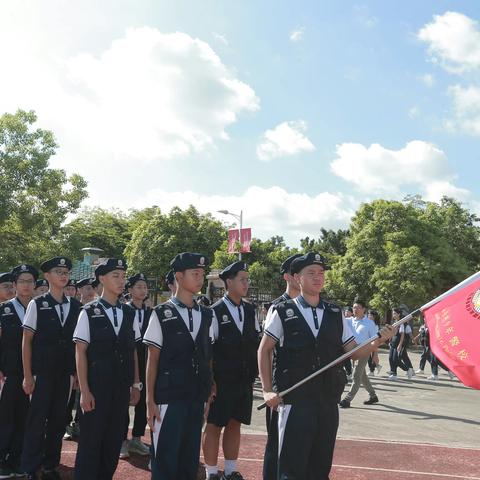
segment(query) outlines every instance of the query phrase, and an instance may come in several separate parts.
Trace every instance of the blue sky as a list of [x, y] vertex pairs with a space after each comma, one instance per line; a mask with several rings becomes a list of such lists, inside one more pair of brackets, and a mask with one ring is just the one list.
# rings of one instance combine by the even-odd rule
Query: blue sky
[[478, 164], [480, 129], [480, 6], [477, 1], [280, 1], [115, 1], [20, 0], [0, 3], [0, 52], [9, 73], [0, 77], [0, 110], [36, 109], [40, 125], [53, 129], [61, 147], [51, 165], [80, 173], [89, 180], [89, 204], [126, 209], [156, 204], [167, 210], [174, 205], [195, 204], [201, 211], [244, 210], [245, 223], [262, 239], [278, 233], [294, 246], [302, 236], [317, 236], [320, 228], [344, 228], [360, 202], [378, 198], [402, 199], [405, 194], [420, 194], [433, 201], [448, 193], [480, 213], [480, 205], [475, 168]]

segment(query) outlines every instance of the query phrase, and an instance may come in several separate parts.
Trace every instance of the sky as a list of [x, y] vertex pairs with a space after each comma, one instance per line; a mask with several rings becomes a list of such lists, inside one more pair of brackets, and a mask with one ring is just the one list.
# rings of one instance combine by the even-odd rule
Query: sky
[[236, 220], [216, 211], [243, 212], [244, 223], [258, 239], [281, 234], [292, 247], [303, 237], [317, 238], [321, 228], [346, 228], [359, 205], [377, 198], [398, 199], [416, 193], [433, 202], [448, 194], [480, 214], [477, 170], [480, 158], [480, 5], [479, 0], [378, 0], [374, 1], [302, 0], [293, 1], [174, 0], [0, 0], [0, 113], [35, 109], [39, 126], [53, 130], [60, 147], [50, 166], [81, 174], [88, 182], [89, 199], [83, 205], [126, 210], [156, 205], [167, 211], [175, 205], [185, 208], [190, 204], [229, 223]]

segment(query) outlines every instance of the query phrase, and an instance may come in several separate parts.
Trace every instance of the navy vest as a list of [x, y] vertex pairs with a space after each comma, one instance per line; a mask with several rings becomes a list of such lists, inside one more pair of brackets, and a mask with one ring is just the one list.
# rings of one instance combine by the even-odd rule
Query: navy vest
[[212, 352], [211, 339], [209, 334], [213, 313], [211, 309], [199, 305], [201, 313], [201, 324], [197, 335], [194, 341], [180, 314], [170, 301], [156, 307], [155, 309], [163, 335], [163, 341], [155, 386], [155, 403], [160, 404], [168, 404], [178, 401], [186, 400], [203, 402], [207, 400], [211, 392], [212, 380], [212, 374], [210, 364]]
[[[293, 299], [276, 305], [276, 309], [282, 322], [284, 333], [284, 341], [282, 347], [277, 342], [276, 351], [277, 356], [273, 374], [274, 380], [274, 390], [280, 392], [292, 386], [296, 383], [337, 358], [343, 354], [343, 324], [341, 311], [335, 305], [323, 302], [324, 310], [321, 326], [316, 338]], [[346, 383], [346, 377], [341, 365], [331, 368], [295, 390], [284, 397], [284, 403], [288, 404], [306, 402], [330, 401], [338, 403]]]
[[62, 328], [61, 322], [55, 308], [56, 302], [48, 291], [44, 295], [34, 298], [37, 310], [37, 328], [33, 338], [32, 353], [32, 373], [35, 375], [41, 373], [49, 374], [54, 373], [61, 373], [73, 375], [75, 371], [75, 347], [72, 340], [77, 321], [82, 304], [74, 298], [70, 298], [70, 307], [68, 315]]
[[213, 346], [213, 369], [214, 377], [216, 382], [240, 382], [253, 383], [258, 373], [257, 352], [259, 341], [259, 335], [255, 327], [255, 309], [251, 304], [243, 302], [244, 316], [243, 334], [238, 328], [223, 298], [212, 306], [218, 321], [219, 335]]
[[88, 380], [89, 384], [97, 386], [112, 382], [116, 383], [120, 382], [129, 388], [134, 382], [134, 367], [135, 333], [133, 329], [135, 311], [126, 304], [116, 308], [123, 310], [123, 320], [117, 336], [101, 302], [95, 301], [83, 307], [88, 316], [90, 333], [90, 343], [87, 348]]
[[1, 330], [0, 345], [0, 370], [7, 376], [23, 376], [22, 351], [22, 345], [23, 333], [22, 322], [19, 317], [12, 301], [8, 301], [0, 305], [0, 326]]

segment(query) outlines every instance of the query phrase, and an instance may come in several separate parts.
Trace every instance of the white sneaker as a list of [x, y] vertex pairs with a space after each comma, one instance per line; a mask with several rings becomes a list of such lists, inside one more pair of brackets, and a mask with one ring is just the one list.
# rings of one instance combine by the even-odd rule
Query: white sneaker
[[398, 381], [397, 375], [393, 374], [391, 374], [390, 376], [389, 374], [388, 380], [394, 381]]
[[415, 372], [414, 372], [413, 368], [409, 368], [407, 372], [407, 376], [409, 380], [410, 379], [414, 376], [415, 376]]
[[129, 444], [128, 440], [124, 440], [122, 444], [122, 445], [119, 456], [120, 459], [127, 459], [130, 457], [129, 450]]
[[368, 371], [367, 374], [368, 377], [370, 377], [374, 375], [374, 372], [370, 371]]
[[434, 374], [430, 375], [431, 376], [427, 377], [427, 380], [434, 381], [438, 380], [438, 375], [432, 375]]
[[424, 370], [420, 369], [419, 369], [415, 371], [415, 374], [424, 374]]

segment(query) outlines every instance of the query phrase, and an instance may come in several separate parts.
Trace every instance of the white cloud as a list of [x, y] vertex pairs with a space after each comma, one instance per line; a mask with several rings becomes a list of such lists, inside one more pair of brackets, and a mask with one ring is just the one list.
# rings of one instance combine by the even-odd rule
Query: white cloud
[[407, 143], [404, 148], [397, 150], [390, 150], [378, 144], [373, 144], [368, 147], [361, 144], [345, 143], [337, 146], [337, 157], [331, 164], [331, 169], [336, 175], [353, 184], [361, 190], [366, 192], [395, 195], [400, 195], [402, 187], [411, 185], [425, 189], [428, 184], [437, 181], [451, 182], [455, 177], [450, 171], [445, 153], [433, 144], [422, 141], [417, 140]]
[[19, 51], [15, 42], [0, 42], [0, 56], [16, 75], [1, 75], [0, 80], [0, 104], [4, 110], [15, 110], [19, 107], [36, 109], [42, 124], [55, 132], [61, 146], [56, 163], [85, 175], [93, 188], [99, 188], [102, 176], [111, 176], [133, 164], [160, 170], [161, 161], [215, 148], [218, 142], [228, 139], [227, 129], [245, 112], [255, 112], [259, 107], [259, 100], [250, 86], [238, 79], [206, 42], [183, 33], [163, 33], [154, 28], [128, 28], [124, 37], [116, 39], [99, 54], [83, 53], [66, 58], [57, 55], [53, 58], [45, 47], [41, 52], [26, 42]]
[[453, 73], [461, 73], [474, 70], [480, 68], [480, 29], [479, 22], [463, 14], [456, 12], [447, 11], [444, 15], [435, 15], [432, 22], [425, 25], [418, 33], [418, 38], [428, 44], [428, 50], [433, 62], [439, 64], [447, 70]]
[[447, 128], [453, 131], [461, 131], [471, 135], [480, 136], [480, 87], [472, 86], [465, 88], [459, 85], [456, 85], [449, 88], [449, 93], [453, 101], [454, 116], [446, 122]]
[[174, 206], [185, 208], [192, 204], [202, 213], [211, 212], [218, 218], [228, 223], [235, 221], [231, 217], [216, 213], [220, 209], [226, 209], [238, 214], [243, 209], [244, 227], [252, 227], [252, 235], [258, 238], [266, 239], [274, 235], [283, 235], [289, 245], [295, 245], [304, 236], [318, 237], [321, 227], [335, 229], [347, 227], [353, 214], [358, 206], [359, 201], [349, 196], [338, 193], [322, 192], [316, 195], [309, 195], [302, 193], [291, 193], [277, 186], [266, 188], [251, 186], [243, 194], [236, 196], [230, 195], [203, 195], [189, 191], [168, 192], [162, 189], [148, 191], [138, 208], [154, 204], [167, 211]]
[[257, 148], [257, 155], [260, 160], [264, 161], [268, 161], [274, 158], [316, 150], [314, 144], [306, 137], [305, 133], [307, 129], [307, 125], [305, 121], [301, 120], [294, 121], [284, 122], [278, 125], [272, 130], [267, 130], [263, 135]]
[[435, 78], [432, 74], [428, 74], [428, 73], [421, 76], [420, 79], [424, 84], [424, 85], [428, 87], [432, 87], [435, 83]]
[[419, 107], [415, 106], [412, 106], [408, 111], [408, 116], [412, 119], [418, 118], [419, 117], [421, 112], [420, 111]]
[[304, 37], [305, 33], [305, 27], [300, 27], [291, 31], [289, 37], [290, 41], [294, 42], [295, 43], [302, 41]]
[[212, 32], [212, 36], [221, 43], [225, 46], [228, 46], [229, 44], [229, 43], [226, 37], [223, 35], [216, 32]]
[[434, 181], [425, 185], [425, 191], [424, 198], [428, 201], [439, 202], [443, 196], [453, 197], [454, 198], [461, 201], [466, 201], [471, 197], [471, 193], [469, 190], [457, 187], [450, 182], [446, 181]]

